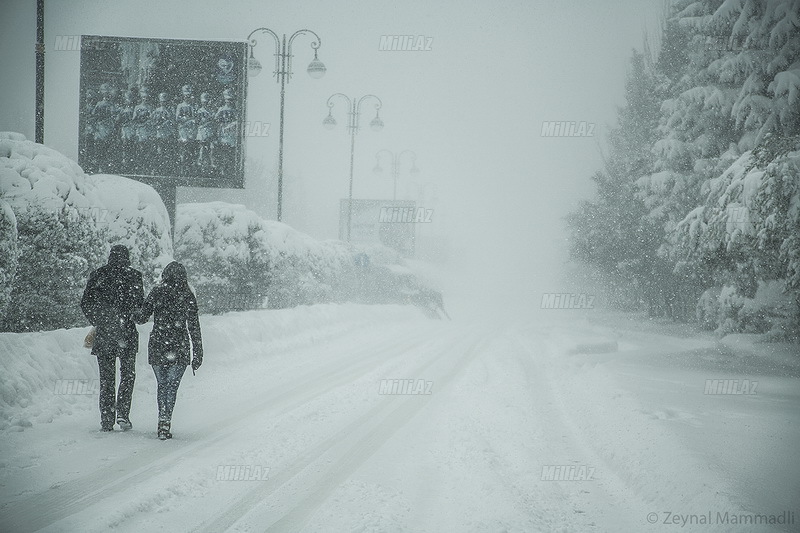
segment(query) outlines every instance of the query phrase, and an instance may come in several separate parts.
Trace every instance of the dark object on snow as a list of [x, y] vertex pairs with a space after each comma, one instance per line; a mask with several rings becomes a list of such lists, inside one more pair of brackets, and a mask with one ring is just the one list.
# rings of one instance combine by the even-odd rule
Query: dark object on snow
[[203, 358], [203, 351], [197, 301], [188, 284], [186, 271], [182, 264], [173, 261], [163, 270], [161, 283], [154, 287], [147, 297], [137, 318], [140, 323], [145, 323], [152, 314], [155, 320], [148, 344], [148, 363], [152, 365], [158, 384], [159, 429], [162, 423], [170, 424], [180, 381], [187, 367], [191, 364], [193, 372], [201, 366]]
[[616, 340], [602, 339], [596, 339], [579, 343], [572, 347], [569, 351], [570, 354], [601, 354], [610, 353], [618, 351], [618, 344]]
[[444, 307], [442, 293], [436, 290], [430, 288], [419, 286], [411, 295], [411, 302], [422, 309], [429, 318], [441, 319], [443, 314], [449, 320], [451, 320]]
[[93, 348], [94, 341], [96, 333], [96, 328], [93, 326], [89, 331], [84, 339], [84, 347], [89, 349]]
[[[138, 348], [138, 332], [135, 325], [134, 314], [142, 304], [144, 297], [141, 272], [130, 267], [129, 252], [125, 246], [116, 245], [111, 248], [108, 263], [91, 273], [81, 300], [81, 309], [95, 329], [91, 353], [97, 357], [100, 377], [100, 399], [101, 425], [103, 429], [113, 428], [116, 416], [128, 420], [135, 377], [135, 359]], [[116, 372], [116, 358], [120, 360], [120, 382], [115, 404]]]

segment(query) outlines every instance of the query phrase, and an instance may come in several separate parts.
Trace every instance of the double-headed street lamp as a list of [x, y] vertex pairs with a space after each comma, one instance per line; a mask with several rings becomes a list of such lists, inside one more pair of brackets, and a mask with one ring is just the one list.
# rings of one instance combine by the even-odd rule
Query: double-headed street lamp
[[250, 76], [256, 76], [262, 69], [261, 63], [253, 56], [253, 50], [258, 43], [252, 36], [258, 32], [267, 33], [273, 37], [275, 42], [275, 69], [273, 74], [281, 85], [279, 141], [278, 178], [278, 193], [277, 220], [281, 222], [282, 216], [283, 161], [285, 92], [285, 85], [290, 81], [292, 74], [291, 68], [292, 62], [292, 42], [300, 34], [311, 34], [317, 39], [311, 43], [311, 47], [314, 51], [314, 58], [307, 68], [308, 75], [316, 79], [320, 78], [326, 73], [326, 68], [317, 56], [317, 51], [321, 45], [321, 39], [315, 32], [305, 29], [298, 30], [287, 39], [285, 34], [280, 39], [275, 32], [270, 29], [262, 27], [254, 30], [249, 34], [247, 39], [250, 44], [250, 56], [248, 60], [248, 72]]
[[380, 164], [380, 157], [384, 152], [390, 156], [391, 170], [394, 183], [393, 194], [393, 201], [396, 201], [397, 191], [397, 184], [399, 176], [400, 166], [403, 156], [407, 154], [411, 157], [411, 163], [412, 165], [409, 171], [413, 175], [419, 174], [419, 170], [416, 164], [416, 153], [411, 150], [404, 150], [398, 154], [396, 154], [387, 149], [382, 149], [376, 153], [376, 165], [373, 170], [375, 173], [379, 173], [383, 170]]
[[328, 116], [323, 121], [323, 125], [328, 129], [333, 129], [337, 123], [332, 114], [332, 109], [334, 105], [332, 100], [336, 97], [344, 98], [348, 104], [348, 129], [351, 139], [349, 195], [348, 208], [347, 233], [347, 241], [350, 242], [352, 217], [353, 185], [354, 151], [355, 135], [358, 131], [361, 105], [367, 99], [371, 98], [377, 101], [375, 104], [376, 115], [370, 123], [371, 129], [376, 132], [382, 130], [384, 124], [379, 115], [379, 111], [382, 106], [381, 100], [376, 96], [371, 94], [363, 96], [359, 100], [352, 99], [341, 93], [335, 93], [328, 98], [327, 103], [329, 110]]

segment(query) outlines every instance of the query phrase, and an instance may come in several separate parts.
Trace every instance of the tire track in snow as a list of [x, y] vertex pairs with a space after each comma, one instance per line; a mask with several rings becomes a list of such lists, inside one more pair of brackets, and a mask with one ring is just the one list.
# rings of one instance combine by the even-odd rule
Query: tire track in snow
[[[165, 448], [162, 442], [156, 442], [142, 454], [126, 458], [81, 477], [3, 505], [0, 509], [0, 530], [17, 532], [36, 531], [87, 508], [150, 478], [162, 474], [176, 467], [195, 450], [222, 444], [235, 436], [235, 427], [250, 423], [250, 418], [257, 413], [269, 412], [271, 416], [281, 416], [331, 390], [348, 383], [375, 369], [376, 365], [399, 356], [427, 342], [440, 340], [438, 329], [432, 327], [401, 343], [396, 339], [384, 340], [363, 347], [345, 360], [337, 359], [326, 366], [321, 374], [318, 368], [273, 389], [267, 398], [255, 404], [246, 402], [247, 407], [237, 411], [238, 416], [211, 423], [200, 429], [187, 434], [188, 445], [177, 448]], [[343, 339], [350, 346], [353, 340]]]
[[[311, 518], [314, 512], [340, 484], [375, 453], [400, 429], [430, 402], [431, 396], [420, 395], [409, 398], [391, 397], [384, 400], [331, 437], [306, 452], [288, 467], [275, 474], [271, 472], [270, 479], [245, 495], [226, 511], [211, 522], [202, 527], [201, 532], [212, 533], [227, 530], [270, 497], [292, 499], [291, 507], [266, 531], [298, 531]], [[409, 375], [421, 375], [425, 370], [453, 353], [463, 352], [449, 371], [436, 379], [437, 390], [441, 390], [473, 360], [478, 352], [478, 347], [485, 339], [473, 339], [480, 334], [472, 332], [465, 337], [463, 333], [457, 336], [460, 340], [455, 347], [444, 350], [437, 356], [414, 369]], [[325, 456], [331, 456], [324, 467], [316, 463], [325, 463]], [[259, 523], [259, 529], [265, 526]]]

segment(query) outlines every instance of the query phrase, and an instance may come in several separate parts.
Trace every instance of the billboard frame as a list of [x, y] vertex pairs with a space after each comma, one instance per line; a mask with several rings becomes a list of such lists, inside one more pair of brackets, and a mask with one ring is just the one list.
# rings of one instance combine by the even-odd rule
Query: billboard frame
[[[78, 144], [79, 163], [87, 172], [116, 174], [164, 188], [181, 187], [244, 188], [246, 136], [248, 42], [237, 41], [82, 35], [81, 42]], [[143, 110], [133, 120], [132, 115], [141, 105]], [[185, 110], [176, 117], [179, 106]], [[192, 110], [186, 112], [188, 102]]]

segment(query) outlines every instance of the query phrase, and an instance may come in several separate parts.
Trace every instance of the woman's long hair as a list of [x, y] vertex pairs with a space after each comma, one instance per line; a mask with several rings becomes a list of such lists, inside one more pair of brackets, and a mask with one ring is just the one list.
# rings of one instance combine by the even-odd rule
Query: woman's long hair
[[162, 285], [167, 288], [167, 296], [168, 302], [163, 302], [164, 305], [171, 305], [175, 306], [185, 304], [193, 295], [188, 283], [188, 277], [184, 266], [180, 263], [176, 261], [172, 261], [167, 265], [162, 273]]

